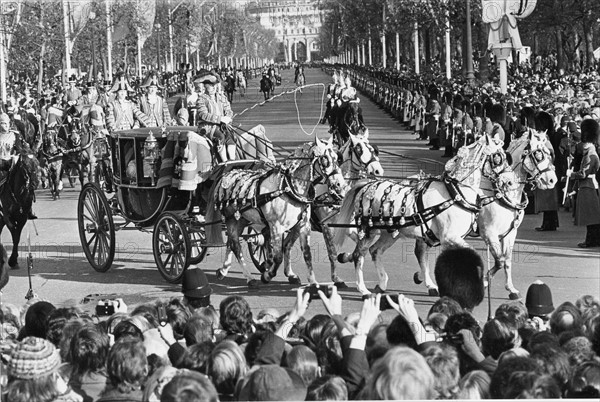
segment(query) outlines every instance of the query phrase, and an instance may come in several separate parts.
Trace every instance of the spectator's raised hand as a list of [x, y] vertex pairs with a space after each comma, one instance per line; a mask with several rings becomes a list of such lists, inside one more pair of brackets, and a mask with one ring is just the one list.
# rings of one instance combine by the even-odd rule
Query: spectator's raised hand
[[310, 300], [310, 293], [305, 293], [304, 288], [299, 288], [295, 291], [297, 292], [297, 296], [295, 304], [292, 310], [289, 315], [289, 321], [296, 321], [304, 315], [307, 311]]
[[480, 362], [485, 359], [473, 334], [470, 330], [466, 329], [461, 329], [458, 333], [462, 336], [461, 345], [462, 350], [476, 362]]
[[360, 318], [357, 325], [357, 334], [367, 334], [370, 329], [377, 320], [380, 314], [380, 308], [381, 294], [377, 294], [365, 299], [363, 302], [363, 306], [361, 311]]
[[410, 323], [420, 322], [418, 313], [415, 307], [413, 300], [399, 293], [398, 298], [398, 303], [395, 303], [393, 299], [389, 295], [385, 295], [389, 304]]
[[330, 293], [329, 299], [321, 290], [318, 290], [319, 297], [320, 297], [327, 311], [330, 316], [338, 315], [342, 315], [342, 299], [337, 290], [337, 287], [333, 285], [329, 285]]

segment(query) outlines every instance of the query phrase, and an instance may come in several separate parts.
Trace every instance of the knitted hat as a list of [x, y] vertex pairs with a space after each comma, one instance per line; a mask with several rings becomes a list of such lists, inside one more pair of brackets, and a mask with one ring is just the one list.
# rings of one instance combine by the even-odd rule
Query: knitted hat
[[184, 273], [182, 283], [182, 292], [186, 297], [199, 298], [203, 298], [211, 295], [212, 289], [208, 280], [204, 272], [198, 268], [193, 269], [187, 269]]
[[32, 379], [50, 374], [54, 370], [61, 364], [61, 360], [59, 352], [52, 343], [44, 339], [33, 337], [25, 337], [16, 347], [12, 352], [10, 360], [8, 364], [8, 373], [10, 377], [26, 380]]
[[547, 285], [539, 280], [537, 280], [532, 284], [531, 284], [527, 292], [525, 305], [530, 315], [540, 316], [550, 314], [554, 309], [551, 290]]

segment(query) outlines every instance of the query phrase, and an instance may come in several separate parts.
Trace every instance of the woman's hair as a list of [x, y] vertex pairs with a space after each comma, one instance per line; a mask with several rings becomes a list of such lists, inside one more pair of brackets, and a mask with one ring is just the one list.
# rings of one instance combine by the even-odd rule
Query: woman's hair
[[434, 343], [425, 349], [422, 354], [434, 375], [435, 379], [435, 389], [438, 394], [438, 398], [445, 399], [451, 399], [458, 390], [457, 386], [460, 379], [459, 361], [457, 352], [452, 346], [441, 343]]
[[53, 343], [57, 348], [60, 346], [60, 341], [62, 336], [63, 330], [68, 321], [72, 319], [80, 317], [80, 311], [75, 308], [58, 308], [51, 312], [48, 318], [46, 339]]
[[392, 346], [396, 346], [403, 345], [411, 348], [412, 349], [416, 349], [418, 345], [415, 338], [410, 325], [403, 315], [399, 314], [392, 321], [388, 326], [386, 332], [388, 342]]
[[287, 354], [285, 360], [286, 366], [298, 374], [303, 380], [305, 384], [310, 384], [319, 376], [319, 366], [317, 356], [314, 351], [304, 345], [296, 345]]
[[205, 343], [196, 344], [186, 349], [183, 355], [177, 365], [178, 368], [183, 368], [199, 372], [205, 374], [207, 373], [207, 368], [210, 356], [216, 345], [212, 342], [203, 342]]
[[314, 401], [337, 400], [345, 401], [348, 400], [348, 390], [347, 385], [344, 379], [338, 376], [327, 375], [322, 377], [317, 378], [308, 385], [306, 401]]
[[105, 368], [110, 347], [108, 334], [92, 324], [88, 324], [79, 329], [71, 341], [70, 349], [70, 353], [72, 360], [72, 372], [76, 375], [83, 375], [90, 372], [94, 372]]
[[192, 345], [209, 341], [213, 341], [213, 329], [212, 324], [203, 317], [197, 315], [193, 315], [189, 320], [185, 326], [183, 332], [183, 336], [188, 347]]
[[224, 340], [217, 345], [212, 352], [208, 364], [208, 374], [211, 378], [219, 394], [229, 395], [233, 395], [238, 381], [245, 376], [248, 368], [246, 362], [243, 352], [239, 345], [232, 341]]
[[133, 337], [126, 336], [119, 339], [111, 348], [108, 356], [107, 367], [108, 376], [111, 383], [123, 393], [128, 393], [138, 388], [145, 380], [148, 373], [148, 366], [146, 356], [146, 351], [143, 342]]
[[561, 398], [561, 392], [555, 380], [550, 375], [541, 375], [535, 372], [522, 371], [518, 371], [511, 374], [508, 382], [502, 393], [502, 399], [556, 399]]
[[166, 311], [168, 320], [172, 327], [175, 339], [179, 340], [183, 338], [183, 332], [186, 325], [188, 321], [192, 315], [188, 307], [183, 304], [179, 298], [172, 298], [166, 307]]
[[528, 313], [527, 309], [523, 303], [515, 301], [501, 304], [496, 310], [494, 318], [501, 321], [506, 322], [510, 324], [518, 329], [524, 327], [527, 321], [528, 317]]
[[[133, 309], [130, 313], [131, 317], [141, 316], [145, 318], [148, 322], [151, 327], [155, 328], [159, 325], [158, 320], [158, 312], [157, 305], [153, 304], [140, 304]], [[162, 304], [162, 302], [158, 302], [158, 304]], [[142, 328], [142, 332], [144, 332]]]
[[477, 400], [490, 399], [490, 384], [491, 380], [488, 374], [482, 370], [473, 370], [462, 377], [459, 383], [459, 391], [455, 398], [460, 399], [464, 399]]
[[32, 336], [44, 339], [46, 339], [48, 324], [48, 317], [56, 308], [50, 303], [46, 301], [41, 301], [39, 300], [28, 306], [24, 316], [24, 324], [19, 335], [19, 339], [23, 339], [28, 336]]
[[70, 345], [73, 338], [78, 331], [88, 323], [82, 319], [74, 319], [67, 322], [63, 328], [61, 338], [59, 344], [59, 348], [61, 359], [63, 363], [72, 363], [71, 349]]
[[538, 364], [534, 359], [527, 357], [513, 357], [515, 358], [508, 359], [499, 364], [491, 377], [490, 388], [490, 396], [494, 399], [504, 399], [504, 390], [507, 388], [510, 381], [510, 376], [514, 373], [519, 371], [526, 372], [539, 372], [540, 369]]
[[269, 331], [259, 329], [251, 335], [249, 337], [244, 349], [244, 355], [246, 359], [248, 366], [252, 367], [258, 355], [258, 352], [263, 344], [266, 338], [269, 333]]
[[128, 318], [121, 321], [115, 325], [113, 331], [114, 341], [117, 342], [120, 338], [125, 337], [133, 337], [141, 341], [144, 339], [142, 330], [133, 322], [131, 318]]
[[306, 345], [316, 353], [319, 364], [323, 371], [323, 374], [328, 374], [337, 375], [340, 371], [342, 367], [343, 356], [336, 326], [333, 320], [329, 316], [317, 315], [306, 323], [306, 325], [302, 331], [301, 337]]
[[557, 384], [562, 390], [566, 390], [568, 381], [571, 376], [571, 367], [569, 361], [568, 355], [562, 348], [545, 345], [539, 345], [531, 350], [531, 358], [537, 362], [540, 368], [540, 373], [550, 375], [555, 379]]
[[445, 296], [438, 298], [431, 307], [428, 313], [428, 318], [432, 314], [436, 313], [440, 313], [444, 314], [449, 317], [451, 315], [463, 312], [463, 309], [457, 301], [447, 296]]
[[520, 337], [516, 328], [509, 324], [497, 319], [492, 319], [484, 325], [482, 337], [482, 351], [484, 355], [489, 355], [496, 361], [502, 353], [516, 347], [520, 346]]
[[236, 334], [249, 335], [252, 331], [253, 318], [251, 309], [246, 299], [240, 296], [229, 296], [220, 303], [220, 321], [221, 327], [227, 334]]
[[50, 374], [38, 377], [28, 380], [13, 378], [9, 380], [5, 390], [6, 392], [6, 401], [15, 402], [46, 402], [55, 400], [61, 394], [57, 387], [56, 374], [50, 372]]
[[600, 362], [597, 360], [591, 360], [581, 364], [574, 368], [572, 376], [569, 383], [568, 391], [566, 397], [570, 398], [583, 397], [598, 397], [600, 393]]
[[382, 400], [393, 399], [434, 399], [436, 395], [434, 388], [435, 381], [433, 373], [422, 356], [412, 349], [403, 346], [399, 346], [391, 349], [380, 359], [373, 366], [360, 395], [360, 399]]
[[176, 375], [162, 390], [161, 401], [164, 402], [218, 402], [219, 398], [216, 388], [207, 376], [196, 372], [186, 370], [181, 373]]
[[198, 316], [203, 317], [209, 321], [216, 332], [220, 327], [220, 320], [219, 313], [211, 306], [206, 306], [208, 307], [203, 307], [196, 309], [194, 314]]

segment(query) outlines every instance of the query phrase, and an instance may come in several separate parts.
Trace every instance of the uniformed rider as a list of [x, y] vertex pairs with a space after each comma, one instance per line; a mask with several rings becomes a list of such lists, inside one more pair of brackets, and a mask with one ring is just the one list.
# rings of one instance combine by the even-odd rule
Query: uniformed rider
[[150, 73], [142, 85], [142, 88], [146, 88], [148, 92], [140, 98], [140, 109], [148, 118], [148, 127], [157, 127], [170, 126], [172, 125], [172, 121], [167, 102], [163, 97], [159, 95], [158, 91], [164, 89], [159, 83], [159, 77], [154, 73]]
[[116, 92], [116, 98], [108, 105], [107, 124], [109, 130], [113, 131], [126, 130], [134, 128], [145, 127], [149, 126], [149, 119], [138, 107], [138, 106], [127, 98], [128, 92], [134, 92], [124, 76], [120, 76], [115, 82], [109, 92]]
[[197, 120], [200, 135], [205, 136], [211, 140], [216, 149], [216, 154], [220, 161], [224, 162], [235, 159], [236, 149], [233, 134], [228, 127], [232, 123], [233, 112], [225, 95], [217, 91], [217, 86], [219, 83], [219, 78], [213, 73], [207, 71], [198, 77], [199, 82], [203, 83], [205, 88], [205, 93], [198, 96], [197, 106]]
[[[22, 149], [22, 141], [18, 132], [10, 130], [10, 119], [8, 115], [2, 112], [0, 115], [0, 188], [4, 187], [8, 174], [8, 172], [20, 154]], [[28, 211], [28, 220], [37, 219], [32, 210]]]

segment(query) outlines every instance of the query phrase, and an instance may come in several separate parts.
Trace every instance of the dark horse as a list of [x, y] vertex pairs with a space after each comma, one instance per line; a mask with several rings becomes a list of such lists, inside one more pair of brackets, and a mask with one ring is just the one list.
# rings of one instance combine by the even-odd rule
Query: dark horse
[[[24, 143], [28, 144], [30, 149], [37, 151], [37, 148], [39, 148], [41, 141], [40, 132], [40, 128], [39, 123], [36, 117], [32, 114], [23, 109], [20, 109], [14, 117], [14, 123], [15, 127], [19, 132]], [[15, 118], [18, 114], [19, 118]]]
[[[38, 161], [33, 154], [23, 151], [20, 155], [16, 163], [11, 167], [6, 180], [0, 189], [0, 201], [2, 208], [2, 218], [0, 221], [0, 235], [5, 225], [11, 232], [13, 243], [13, 247], [8, 263], [11, 268], [15, 269], [19, 269], [18, 258], [18, 247], [20, 240], [22, 230], [25, 225], [35, 197], [34, 192], [38, 185], [38, 179], [37, 175], [38, 165]], [[0, 285], [2, 285], [3, 278], [0, 274]]]

